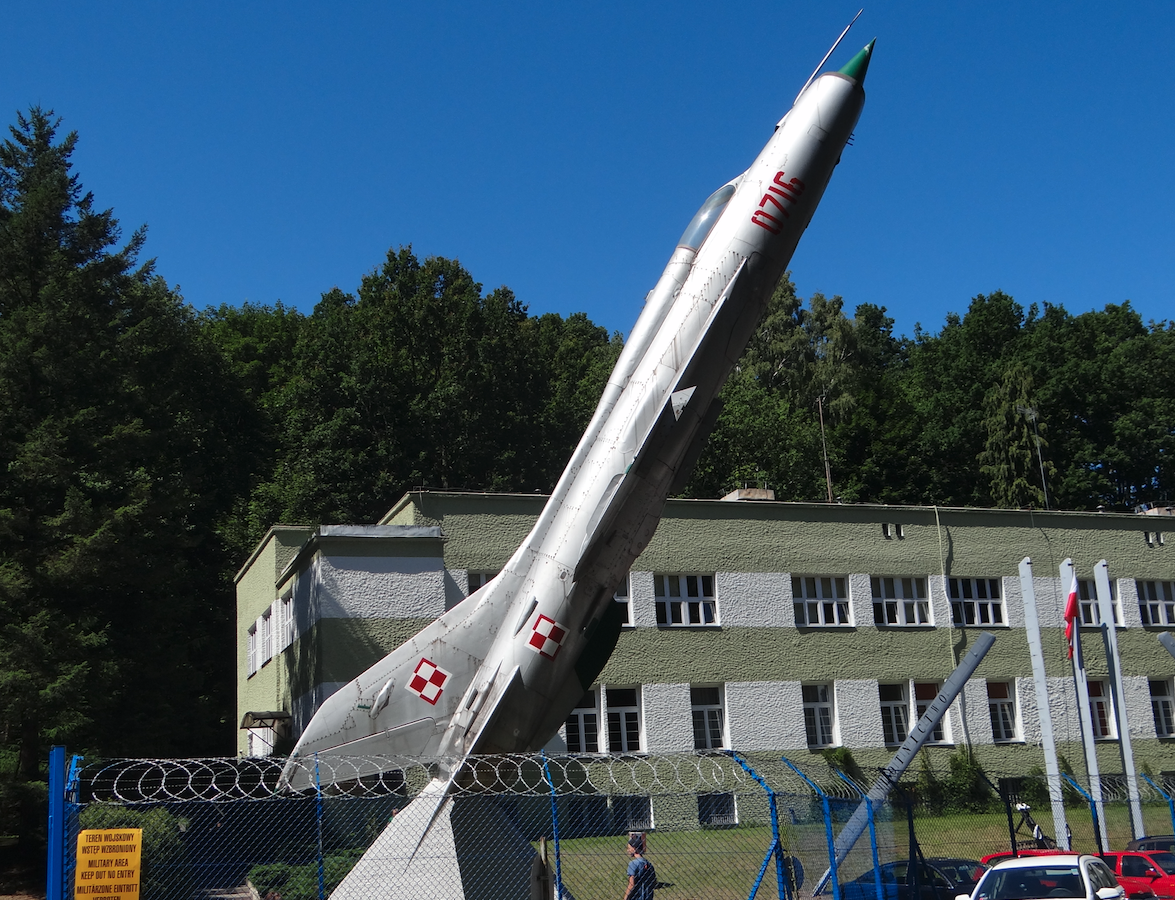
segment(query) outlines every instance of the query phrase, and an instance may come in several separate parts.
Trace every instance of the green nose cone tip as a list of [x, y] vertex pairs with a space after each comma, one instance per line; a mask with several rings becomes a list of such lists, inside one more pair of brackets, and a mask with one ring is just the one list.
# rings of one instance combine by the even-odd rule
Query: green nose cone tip
[[839, 73], [855, 80], [859, 85], [863, 85], [873, 49], [876, 39], [874, 39], [852, 58], [845, 66], [840, 69]]

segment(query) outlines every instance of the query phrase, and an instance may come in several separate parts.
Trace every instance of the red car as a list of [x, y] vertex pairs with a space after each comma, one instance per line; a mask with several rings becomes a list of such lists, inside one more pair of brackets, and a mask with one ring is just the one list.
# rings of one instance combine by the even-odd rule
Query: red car
[[1102, 854], [1100, 858], [1109, 866], [1126, 892], [1128, 898], [1148, 897], [1152, 894], [1160, 900], [1175, 900], [1175, 854], [1164, 851], [1126, 851]]

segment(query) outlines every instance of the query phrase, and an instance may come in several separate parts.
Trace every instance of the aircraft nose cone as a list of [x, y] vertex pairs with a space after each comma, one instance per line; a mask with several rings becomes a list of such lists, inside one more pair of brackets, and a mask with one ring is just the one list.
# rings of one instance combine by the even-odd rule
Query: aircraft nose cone
[[852, 58], [845, 66], [840, 69], [839, 73], [855, 80], [862, 87], [876, 40], [874, 39]]

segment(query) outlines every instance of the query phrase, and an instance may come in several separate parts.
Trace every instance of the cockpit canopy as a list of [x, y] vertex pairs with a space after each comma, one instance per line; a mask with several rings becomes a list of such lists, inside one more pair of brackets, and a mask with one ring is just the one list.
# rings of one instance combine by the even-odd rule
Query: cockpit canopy
[[678, 243], [678, 247], [685, 247], [695, 251], [699, 249], [723, 211], [736, 190], [736, 184], [729, 183], [716, 191], [706, 200], [690, 222]]

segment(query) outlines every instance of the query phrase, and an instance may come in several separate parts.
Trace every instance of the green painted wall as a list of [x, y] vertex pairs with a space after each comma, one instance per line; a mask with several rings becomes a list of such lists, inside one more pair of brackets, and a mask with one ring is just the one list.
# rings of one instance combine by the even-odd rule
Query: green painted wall
[[[632, 568], [641, 571], [680, 570], [683, 547], [688, 547], [693, 571], [758, 572], [791, 572], [802, 559], [804, 571], [906, 575], [948, 574], [969, 577], [1016, 575], [1021, 558], [1031, 556], [1038, 576], [1054, 575], [1063, 559], [1071, 556], [1086, 572], [1102, 557], [1112, 560], [1115, 577], [1175, 580], [1175, 554], [1169, 545], [1148, 546], [1142, 535], [1163, 525], [1154, 517], [1107, 513], [942, 509], [937, 511], [920, 507], [857, 506], [798, 503], [669, 500], [658, 531]], [[449, 568], [491, 568], [503, 566], [529, 531], [546, 501], [546, 496], [425, 493], [410, 493], [389, 513], [388, 524], [441, 525], [446, 535], [445, 560]], [[886, 538], [882, 535], [881, 523], [902, 524], [904, 538]]]
[[[275, 699], [281, 696], [285, 673], [276, 657], [248, 678], [248, 630], [262, 613], [277, 597], [276, 581], [279, 575], [312, 533], [312, 528], [300, 526], [274, 526], [259, 544], [253, 555], [237, 575], [236, 592], [236, 621], [237, 725], [246, 711], [266, 711], [283, 707], [274, 705]], [[237, 730], [237, 753], [247, 753], [248, 738], [245, 731]]]

